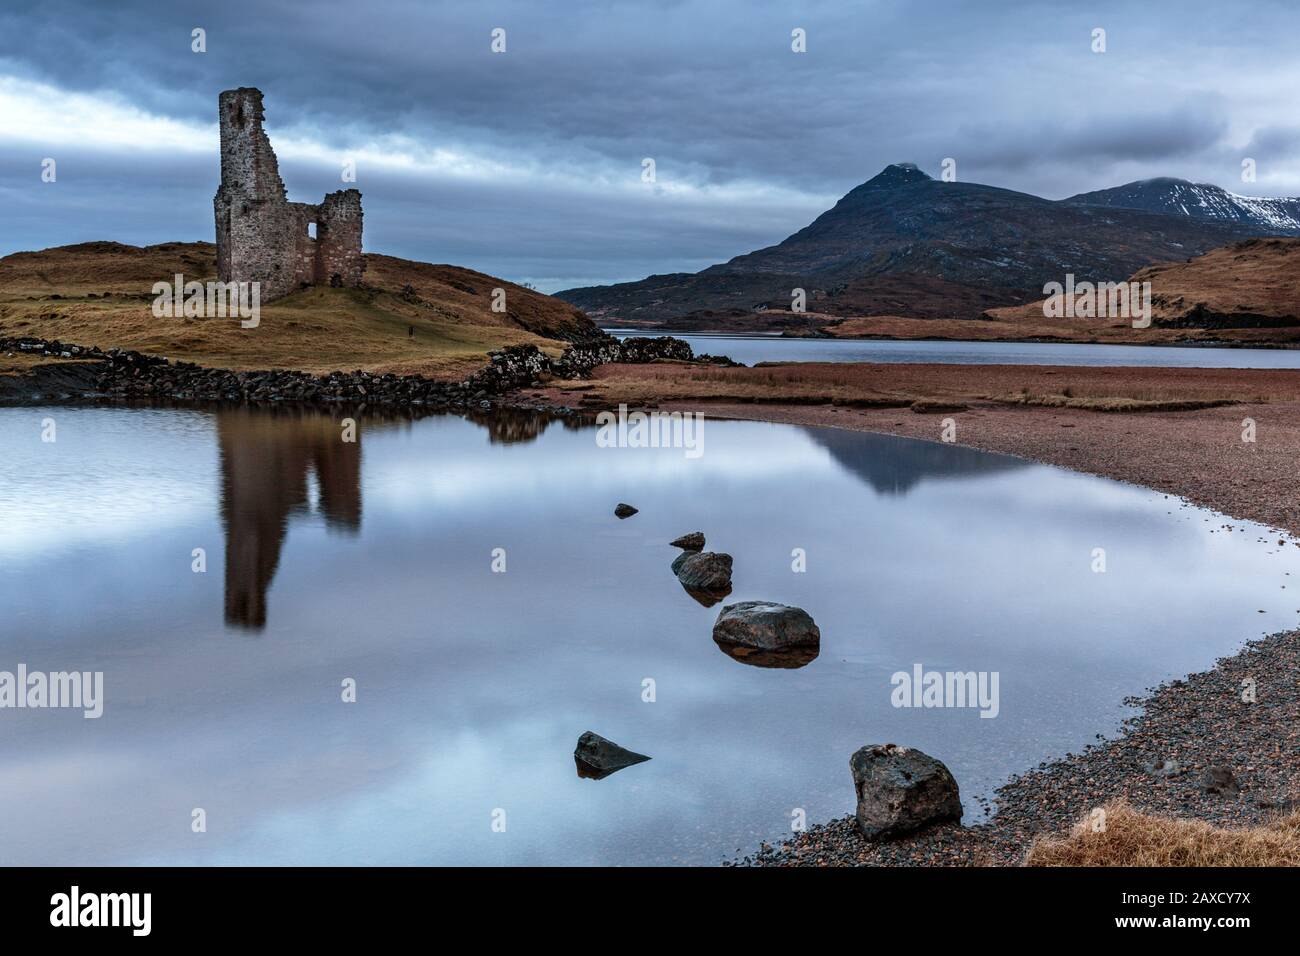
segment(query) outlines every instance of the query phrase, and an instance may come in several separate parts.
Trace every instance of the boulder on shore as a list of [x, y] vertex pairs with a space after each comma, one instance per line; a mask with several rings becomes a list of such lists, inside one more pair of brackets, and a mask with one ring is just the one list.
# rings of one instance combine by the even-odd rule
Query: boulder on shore
[[721, 591], [731, 588], [731, 580], [733, 559], [731, 555], [723, 553], [685, 551], [672, 562], [672, 570], [683, 586], [689, 590], [710, 591]]
[[765, 651], [786, 651], [796, 648], [820, 648], [820, 631], [811, 616], [803, 609], [766, 601], [747, 601], [724, 606], [713, 628], [713, 638], [717, 643]]
[[648, 756], [630, 751], [588, 730], [579, 737], [574, 753], [575, 763], [579, 777], [590, 779], [601, 779], [626, 767], [650, 760]]
[[625, 519], [637, 513], [639, 509], [625, 503], [619, 503], [616, 507], [614, 513], [620, 519]]
[[670, 546], [692, 552], [698, 552], [702, 551], [705, 544], [705, 537], [703, 532], [696, 531], [681, 536], [670, 542]]
[[857, 797], [856, 817], [859, 829], [865, 838], [872, 841], [897, 837], [937, 822], [961, 819], [962, 809], [957, 783], [946, 766], [940, 761], [916, 749], [891, 744], [863, 746], [851, 756], [850, 765]]
[[1231, 767], [1224, 765], [1213, 765], [1206, 768], [1203, 775], [1201, 783], [1202, 788], [1207, 794], [1227, 795], [1232, 796], [1240, 792], [1240, 786]]

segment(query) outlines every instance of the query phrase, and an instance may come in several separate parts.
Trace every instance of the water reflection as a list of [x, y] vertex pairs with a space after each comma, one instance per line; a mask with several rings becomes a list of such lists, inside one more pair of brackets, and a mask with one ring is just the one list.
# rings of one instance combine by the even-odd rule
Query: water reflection
[[[253, 631], [264, 630], [268, 617], [267, 594], [277, 570], [291, 518], [312, 515], [311, 492], [313, 479], [318, 498], [315, 509], [329, 529], [353, 535], [360, 531], [362, 515], [362, 435], [365, 430], [390, 428], [416, 420], [422, 416], [394, 414], [363, 416], [348, 440], [344, 440], [344, 415], [299, 408], [266, 410], [234, 409], [215, 412], [221, 474], [221, 514], [225, 537], [225, 623], [230, 626]], [[491, 444], [520, 444], [535, 441], [557, 417], [569, 428], [586, 428], [586, 424], [537, 410], [476, 411], [466, 416], [486, 431]]]
[[[312, 480], [319, 494], [315, 509], [330, 529], [354, 535], [360, 531], [362, 511], [362, 432], [410, 423], [414, 415], [365, 418], [353, 441], [343, 441], [343, 416], [305, 409], [259, 410], [221, 410], [215, 414], [221, 473], [221, 513], [225, 536], [225, 621], [230, 626], [258, 632], [266, 627], [268, 615], [267, 593], [275, 576], [291, 518], [310, 516]], [[1000, 473], [1028, 466], [1029, 462], [965, 448], [920, 442], [900, 442], [889, 437], [835, 429], [807, 428], [806, 433], [846, 469], [879, 494], [905, 495], [926, 478]], [[485, 431], [491, 444], [511, 445], [533, 443], [558, 419], [568, 431], [591, 428], [591, 422], [537, 410], [478, 410], [465, 416]], [[705, 608], [716, 605], [732, 591], [705, 591], [682, 586], [686, 593]], [[750, 655], [746, 662], [761, 666], [798, 667], [808, 662], [759, 662]]]
[[526, 444], [539, 438], [549, 425], [558, 420], [568, 429], [575, 430], [590, 427], [590, 423], [575, 417], [558, 416], [552, 413], [538, 410], [497, 408], [490, 410], [477, 409], [467, 412], [465, 417], [485, 430], [491, 444]]
[[328, 528], [355, 535], [360, 530], [362, 511], [361, 474], [361, 437], [358, 429], [355, 441], [344, 441], [342, 423], [321, 413], [290, 411], [271, 413], [243, 409], [218, 412], [215, 420], [221, 472], [221, 514], [225, 535], [225, 621], [229, 625], [252, 630], [264, 629], [267, 621], [267, 592], [277, 568], [291, 515], [309, 513], [309, 478], [314, 476], [318, 493], [318, 509]]
[[740, 663], [756, 667], [782, 669], [796, 669], [804, 667], [817, 658], [820, 652], [820, 647], [799, 647], [780, 650], [766, 650], [718, 641], [715, 639], [716, 646], [727, 656]]
[[[942, 446], [749, 422], [709, 421], [706, 455], [687, 460], [678, 449], [601, 449], [592, 431], [504, 417], [491, 432], [459, 417], [378, 420], [358, 415], [359, 443], [344, 444], [330, 415], [216, 414], [192, 410], [59, 409], [59, 443], [40, 442], [41, 408], [0, 411], [0, 617], [0, 667], [104, 672], [105, 715], [23, 709], [0, 716], [0, 845], [11, 864], [713, 863], [788, 831], [791, 806], [818, 820], [853, 810], [847, 756], [866, 742], [899, 741], [939, 756], [959, 779], [969, 812], [1005, 777], [1115, 729], [1126, 694], [1206, 666], [1261, 630], [1295, 620], [1299, 549], [1281, 549], [1260, 530], [1212, 534], [1222, 521], [1135, 487]], [[735, 559], [734, 600], [773, 600], [808, 609], [824, 633], [819, 657], [795, 669], [727, 658], [711, 636], [717, 613], [678, 593], [668, 543], [692, 528]], [[916, 667], [1001, 674], [998, 719], [967, 709], [896, 709], [890, 675]], [[574, 773], [574, 739], [588, 728], [654, 759], [593, 784]], [[191, 548], [218, 549], [227, 537], [229, 575], [191, 573]], [[194, 806], [220, 824], [199, 840], [188, 829]], [[231, 642], [228, 630], [265, 624], [266, 640]], [[1111, 573], [1093, 574], [1091, 552], [1105, 545]], [[489, 827], [494, 807], [509, 812], [508, 838]], [[356, 678], [358, 704], [340, 702], [342, 679]], [[621, 500], [642, 510], [622, 523], [610, 511]], [[492, 573], [494, 548], [508, 551], [508, 573]], [[807, 552], [806, 572], [792, 574], [792, 548]]]
[[1031, 462], [1007, 456], [991, 454], [965, 447], [928, 442], [901, 442], [894, 437], [830, 428], [807, 428], [806, 433], [830, 453], [835, 460], [880, 494], [905, 495], [926, 478], [991, 475], [1027, 467]]
[[710, 590], [691, 587], [684, 585], [680, 585], [684, 592], [701, 605], [706, 608], [715, 606], [732, 593], [732, 586], [727, 586], [721, 589]]

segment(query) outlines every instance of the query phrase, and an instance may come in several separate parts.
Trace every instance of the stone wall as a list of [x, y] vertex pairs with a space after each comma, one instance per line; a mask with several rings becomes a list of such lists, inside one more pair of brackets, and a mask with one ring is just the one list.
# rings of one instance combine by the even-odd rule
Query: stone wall
[[[328, 194], [320, 204], [289, 202], [276, 157], [263, 128], [263, 94], [254, 87], [223, 91], [218, 98], [221, 152], [221, 183], [214, 199], [218, 278], [224, 282], [260, 282], [262, 303], [273, 300], [308, 285], [359, 286], [363, 276], [361, 192], [353, 188]], [[308, 231], [313, 222], [317, 228], [314, 239]]]
[[365, 267], [361, 249], [362, 229], [361, 193], [357, 190], [349, 189], [327, 194], [318, 209], [316, 251], [314, 267], [315, 282], [335, 286], [356, 286], [360, 284]]
[[670, 337], [630, 338], [621, 343], [612, 339], [604, 347], [572, 346], [554, 361], [534, 345], [513, 345], [488, 353], [489, 363], [460, 383], [435, 381], [421, 376], [336, 371], [324, 376], [290, 370], [238, 371], [201, 367], [195, 364], [122, 349], [105, 350], [30, 337], [0, 338], [0, 351], [86, 360], [37, 368], [70, 373], [48, 397], [68, 398], [78, 394], [123, 399], [164, 399], [199, 402], [361, 404], [379, 407], [412, 406], [461, 410], [493, 407], [493, 400], [517, 388], [540, 385], [543, 376], [585, 378], [595, 366], [609, 362], [693, 361], [690, 344]]

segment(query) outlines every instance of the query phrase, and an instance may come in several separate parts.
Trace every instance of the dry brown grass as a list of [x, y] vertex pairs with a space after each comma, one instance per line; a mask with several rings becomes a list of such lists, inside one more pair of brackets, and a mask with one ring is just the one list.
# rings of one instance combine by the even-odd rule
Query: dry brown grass
[[[1022, 341], [1026, 339], [1039, 339], [1045, 341], [1090, 341], [1123, 343], [1135, 341], [1137, 336], [1132, 327], [1054, 324], [1042, 318], [1040, 313], [1038, 320], [1004, 321], [988, 319], [926, 319], [886, 315], [875, 315], [846, 319], [828, 326], [825, 331], [835, 338], [877, 338], [974, 341]], [[1174, 335], [1165, 335], [1162, 331], [1151, 343], [1174, 340]]]
[[1281, 370], [1166, 369], [1010, 366], [880, 365], [837, 363], [774, 364], [747, 368], [698, 367], [664, 363], [647, 366], [607, 366], [597, 371], [590, 401], [628, 405], [686, 401], [802, 405], [827, 404], [854, 407], [899, 407], [921, 402], [923, 408], [965, 404], [1030, 405], [1114, 413], [1189, 410], [1293, 398], [1300, 394], [1300, 372]]
[[349, 289], [312, 288], [262, 307], [259, 327], [244, 330], [235, 318], [155, 318], [147, 301], [132, 299], [87, 300], [79, 297], [25, 304], [0, 297], [0, 335], [31, 336], [105, 348], [119, 347], [215, 367], [238, 369], [287, 368], [322, 373], [338, 369], [424, 374], [434, 377], [459, 377], [485, 364], [488, 350], [510, 344], [531, 343], [557, 354], [563, 345], [517, 328], [486, 326], [432, 314], [389, 293]]
[[59, 357], [50, 357], [21, 353], [7, 354], [0, 351], [0, 375], [25, 375], [38, 366], [78, 361], [77, 359], [66, 359]]
[[[120, 347], [216, 367], [239, 369], [292, 368], [316, 373], [359, 368], [374, 372], [417, 373], [439, 378], [461, 378], [485, 364], [487, 351], [510, 344], [533, 344], [557, 356], [565, 344], [553, 337], [587, 324], [582, 315], [566, 303], [474, 271], [369, 255], [365, 289], [309, 288], [262, 307], [259, 327], [244, 330], [237, 319], [158, 319], [151, 314], [152, 285], [177, 273], [202, 281], [215, 278], [215, 248], [209, 243], [176, 243], [140, 248], [111, 243], [92, 243], [0, 258], [0, 336], [30, 336], [104, 348]], [[491, 312], [492, 289], [505, 288], [508, 313]]]
[[1027, 405], [1055, 408], [1066, 408], [1113, 413], [1174, 412], [1226, 406], [1241, 403], [1241, 399], [1147, 399], [1125, 396], [1101, 396], [1085, 397], [1060, 394], [1039, 394], [1019, 393], [1014, 395], [1001, 397], [991, 396], [989, 400], [997, 403]]
[[786, 387], [760, 382], [678, 382], [666, 388], [649, 381], [600, 382], [589, 394], [610, 404], [624, 403], [632, 405], [684, 400], [797, 405], [806, 404], [832, 404], [865, 407], [899, 407], [911, 404], [918, 397], [910, 395], [888, 395], [857, 390], [846, 386], [794, 385]]
[[1104, 805], [1104, 827], [1096, 828], [1089, 814], [1064, 838], [1039, 838], [1029, 847], [1024, 866], [1122, 867], [1300, 866], [1300, 810], [1264, 825], [1246, 828], [1219, 828], [1198, 820], [1183, 820], [1140, 813], [1121, 799]]
[[[1085, 318], [1044, 320], [1043, 301], [989, 310], [987, 319], [1014, 327], [1024, 327], [1026, 335], [1036, 335], [1046, 321], [1071, 330], [1078, 337], [1095, 337], [1098, 341], [1165, 342], [1184, 339], [1233, 341], [1239, 343], [1296, 343], [1300, 337], [1300, 238], [1258, 238], [1228, 245], [1182, 262], [1156, 264], [1137, 271], [1128, 281], [1151, 283], [1154, 326], [1136, 331], [1123, 319]], [[1230, 322], [1260, 316], [1282, 321], [1283, 327], [1213, 329], [1158, 327], [1161, 322], [1188, 322], [1199, 327], [1205, 320], [1198, 307]]]

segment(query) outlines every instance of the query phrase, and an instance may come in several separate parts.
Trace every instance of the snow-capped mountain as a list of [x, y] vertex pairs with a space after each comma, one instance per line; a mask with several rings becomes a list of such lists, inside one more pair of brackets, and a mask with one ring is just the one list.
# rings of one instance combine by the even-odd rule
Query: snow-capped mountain
[[[1056, 202], [1017, 191], [968, 182], [940, 182], [910, 163], [897, 163], [846, 193], [834, 206], [779, 243], [738, 256], [695, 273], [652, 276], [637, 282], [565, 290], [556, 294], [602, 321], [665, 321], [703, 310], [749, 311], [788, 306], [792, 288], [811, 289], [819, 310], [834, 314], [883, 314], [974, 318], [993, 304], [1012, 304], [1041, 296], [1043, 284], [1069, 274], [1092, 281], [1119, 281], [1151, 263], [1181, 261], [1243, 238], [1290, 233], [1276, 224], [1260, 225], [1269, 208], [1242, 209], [1242, 215], [1213, 215], [1193, 203], [1190, 192], [1168, 191], [1185, 199], [1171, 208], [1160, 201], [1167, 191], [1144, 189], [1106, 201], [1107, 193], [1122, 193], [1127, 187], [1088, 195], [1103, 197], [1097, 204], [1080, 197]], [[1300, 215], [1287, 219], [1300, 232]], [[1256, 204], [1294, 200], [1250, 200]]]
[[1062, 202], [1085, 205], [1135, 209], [1205, 219], [1247, 224], [1264, 232], [1279, 235], [1300, 235], [1300, 198], [1269, 198], [1238, 195], [1215, 185], [1165, 177], [1160, 177], [1073, 196]]

